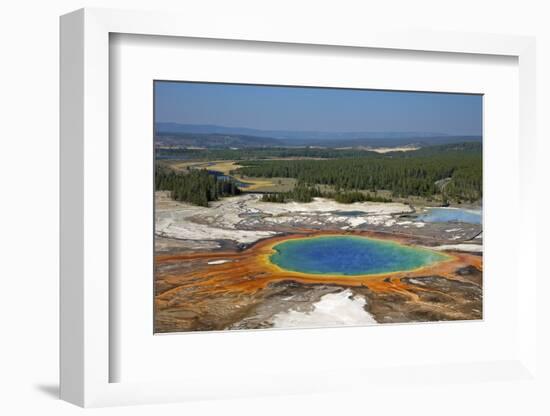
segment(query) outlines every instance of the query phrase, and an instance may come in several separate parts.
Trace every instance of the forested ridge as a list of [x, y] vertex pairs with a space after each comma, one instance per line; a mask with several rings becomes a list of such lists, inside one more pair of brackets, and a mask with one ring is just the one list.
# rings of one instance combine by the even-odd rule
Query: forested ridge
[[159, 159], [202, 160], [239, 160], [285, 158], [325, 158], [362, 157], [370, 155], [376, 155], [376, 152], [360, 149], [341, 149], [308, 147], [274, 147], [270, 148], [253, 148], [231, 149], [186, 149], [156, 148], [156, 157]]
[[[320, 160], [260, 160], [239, 162], [243, 167], [235, 170], [240, 176], [275, 178], [273, 177], [296, 178], [300, 183], [313, 185], [320, 184], [332, 186], [336, 191], [367, 190], [374, 192], [382, 189], [391, 191], [395, 197], [419, 196], [429, 198], [437, 194], [442, 194], [444, 198], [459, 201], [476, 201], [482, 197], [482, 164], [481, 143], [465, 143], [456, 145], [435, 146], [409, 152], [394, 152], [382, 155], [377, 154], [360, 157]], [[442, 187], [435, 182], [449, 178]]]
[[481, 143], [474, 142], [458, 143], [423, 147], [417, 150], [407, 151], [395, 151], [381, 154], [364, 147], [345, 148], [315, 147], [308, 146], [302, 147], [262, 147], [240, 148], [171, 148], [159, 147], [155, 149], [157, 159], [188, 160], [242, 160], [288, 158], [318, 158], [322, 159], [380, 157], [406, 157], [424, 155], [433, 155], [443, 152], [453, 151], [476, 152], [481, 151]]

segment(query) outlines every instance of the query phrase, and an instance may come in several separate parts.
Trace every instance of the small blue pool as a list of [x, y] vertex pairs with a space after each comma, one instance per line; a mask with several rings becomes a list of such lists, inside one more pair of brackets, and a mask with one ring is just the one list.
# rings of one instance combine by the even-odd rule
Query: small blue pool
[[457, 222], [477, 224], [481, 224], [482, 220], [482, 210], [473, 210], [457, 208], [429, 208], [427, 212], [418, 216], [417, 219], [424, 222]]

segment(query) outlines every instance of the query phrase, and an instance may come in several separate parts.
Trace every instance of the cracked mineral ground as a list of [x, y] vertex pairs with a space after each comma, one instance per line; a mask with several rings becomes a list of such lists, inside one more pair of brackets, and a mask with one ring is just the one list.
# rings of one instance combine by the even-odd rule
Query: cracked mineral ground
[[[261, 195], [252, 193], [229, 197], [211, 202], [207, 208], [172, 200], [167, 191], [157, 191], [155, 197], [155, 332], [172, 332], [280, 328], [295, 328], [482, 319], [482, 229], [479, 223], [458, 221], [432, 222], [424, 220], [430, 208], [402, 202], [361, 202], [341, 204], [329, 199], [316, 198], [310, 203], [289, 202], [282, 204], [262, 202]], [[371, 274], [307, 273], [278, 267], [269, 260], [281, 242], [332, 236], [362, 237], [410, 249], [445, 254], [445, 259], [411, 269]]]

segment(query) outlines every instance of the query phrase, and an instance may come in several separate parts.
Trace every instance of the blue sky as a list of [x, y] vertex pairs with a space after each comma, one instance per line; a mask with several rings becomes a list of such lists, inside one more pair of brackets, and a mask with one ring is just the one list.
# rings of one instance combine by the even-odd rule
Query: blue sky
[[482, 97], [478, 95], [362, 90], [245, 85], [175, 82], [156, 81], [155, 86], [155, 121], [188, 124], [212, 124], [224, 126], [252, 128], [266, 130], [287, 130], [337, 132], [367, 131], [372, 132], [424, 132], [460, 135], [482, 135]]

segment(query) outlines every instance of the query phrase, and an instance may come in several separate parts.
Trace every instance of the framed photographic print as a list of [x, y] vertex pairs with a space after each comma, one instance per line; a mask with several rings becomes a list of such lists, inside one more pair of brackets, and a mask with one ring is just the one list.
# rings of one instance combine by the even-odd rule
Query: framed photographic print
[[286, 394], [368, 391], [373, 408], [381, 408], [389, 390], [405, 394], [436, 382], [441, 390], [434, 403], [446, 401], [461, 391], [481, 388], [488, 397], [498, 398], [503, 383], [515, 390], [541, 387], [536, 375], [536, 271], [533, 244], [537, 220], [527, 212], [536, 195], [529, 180], [534, 168], [534, 40], [525, 37], [457, 33], [391, 32], [372, 28], [359, 34], [343, 30], [336, 35], [314, 25], [308, 33], [291, 25], [283, 31], [274, 24], [244, 20], [238, 28], [220, 18], [207, 27], [189, 15], [84, 9], [61, 18], [61, 397], [82, 407]]

